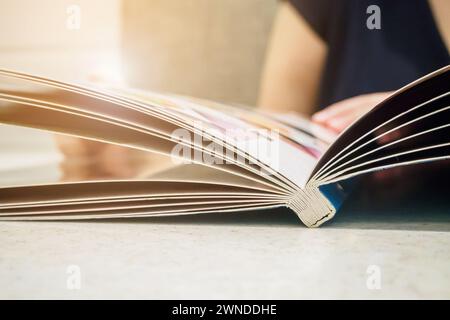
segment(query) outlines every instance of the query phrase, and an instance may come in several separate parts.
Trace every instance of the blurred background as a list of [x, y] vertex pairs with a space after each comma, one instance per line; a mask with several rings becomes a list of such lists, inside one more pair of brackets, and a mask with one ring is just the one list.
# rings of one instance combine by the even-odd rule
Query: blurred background
[[0, 68], [14, 69], [69, 81], [83, 81], [99, 77], [114, 81], [123, 81], [128, 85], [140, 88], [166, 92], [171, 92], [227, 102], [233, 102], [254, 105], [256, 101], [259, 81], [266, 46], [276, 6], [276, 0], [126, 0], [69, 0], [0, 0]]
[[[266, 46], [277, 4], [276, 0], [107, 0], [0, 0], [0, 68], [24, 72], [70, 82], [85, 82], [99, 80], [121, 83], [138, 88], [193, 96], [225, 102], [255, 105]], [[54, 164], [62, 159], [52, 135], [46, 132], [0, 124], [0, 184], [10, 185], [17, 182], [18, 171], [25, 172], [26, 168], [39, 166], [41, 170], [34, 170], [22, 175], [27, 182], [39, 182], [59, 179], [60, 173]]]

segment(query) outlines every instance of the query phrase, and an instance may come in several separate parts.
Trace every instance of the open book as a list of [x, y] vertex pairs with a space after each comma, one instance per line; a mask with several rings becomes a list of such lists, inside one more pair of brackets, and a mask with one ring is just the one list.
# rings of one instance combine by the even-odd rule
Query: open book
[[[352, 177], [387, 168], [450, 158], [450, 67], [448, 66], [401, 88], [338, 136], [296, 114], [274, 114], [239, 106], [231, 106], [190, 98], [108, 86], [94, 88], [71, 84], [0, 69], [0, 126], [20, 126], [52, 132], [58, 141], [65, 141], [66, 155], [56, 161], [34, 161], [22, 152], [15, 157], [0, 149], [0, 157], [11, 160], [11, 165], [0, 171], [0, 220], [44, 220], [144, 217], [265, 209], [287, 206], [309, 227], [317, 227], [333, 217], [350, 191]], [[59, 176], [34, 178], [47, 165], [56, 165], [62, 172]], [[77, 146], [84, 146], [84, 153], [77, 152]], [[16, 161], [26, 165], [15, 168]]]

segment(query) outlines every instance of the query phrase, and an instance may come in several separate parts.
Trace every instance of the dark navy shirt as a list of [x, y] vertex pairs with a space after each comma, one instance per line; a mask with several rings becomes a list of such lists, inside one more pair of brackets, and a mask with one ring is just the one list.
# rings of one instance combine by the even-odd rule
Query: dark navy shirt
[[[290, 0], [293, 5], [314, 30], [326, 43], [328, 47], [328, 54], [321, 82], [317, 109], [321, 109], [332, 103], [354, 96], [366, 93], [395, 90], [416, 79], [426, 74], [450, 63], [450, 58], [448, 50], [438, 30], [428, 1], [423, 0]], [[377, 5], [380, 10], [380, 29], [369, 29], [366, 23], [368, 18], [374, 14], [366, 12], [369, 5]]]

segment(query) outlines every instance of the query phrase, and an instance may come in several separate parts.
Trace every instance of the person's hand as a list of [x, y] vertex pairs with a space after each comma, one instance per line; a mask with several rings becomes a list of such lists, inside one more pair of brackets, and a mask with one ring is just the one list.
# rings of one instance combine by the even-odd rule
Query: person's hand
[[[381, 92], [362, 95], [343, 100], [337, 103], [331, 105], [313, 115], [313, 121], [333, 130], [339, 133], [361, 116], [368, 112], [379, 103], [388, 97], [393, 92]], [[369, 178], [391, 187], [391, 192], [399, 195], [408, 192], [410, 188], [405, 188], [403, 183], [401, 189], [398, 188], [398, 180], [407, 175], [404, 172], [408, 172], [407, 168], [401, 166], [374, 172]], [[408, 128], [402, 128], [403, 132], [397, 130], [381, 136], [376, 140], [379, 146], [386, 144], [408, 134], [404, 131]]]
[[349, 98], [333, 104], [322, 110], [314, 114], [312, 118], [313, 121], [339, 133], [361, 116], [368, 112], [375, 106], [389, 96], [393, 92], [380, 92], [376, 93], [366, 94]]
[[163, 156], [122, 146], [93, 141], [85, 139], [61, 135], [57, 135], [56, 140], [57, 146], [65, 158], [60, 165], [63, 174], [62, 181], [69, 181], [114, 179], [130, 179], [138, 177], [148, 176], [153, 171], [157, 171], [167, 162], [163, 160]]

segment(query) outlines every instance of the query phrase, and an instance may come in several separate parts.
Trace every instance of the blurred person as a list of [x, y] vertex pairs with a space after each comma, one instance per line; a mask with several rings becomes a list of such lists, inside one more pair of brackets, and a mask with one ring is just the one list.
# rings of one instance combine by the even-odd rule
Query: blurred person
[[446, 0], [290, 0], [280, 2], [274, 23], [261, 83], [259, 102], [260, 107], [269, 111], [283, 112], [296, 111], [312, 117], [313, 121], [339, 132], [399, 88], [433, 71], [450, 63], [449, 51], [450, 43], [450, 1]]
[[[440, 67], [449, 63], [450, 23], [450, 1], [443, 0], [387, 0], [292, 0], [280, 1], [273, 28], [271, 40], [267, 52], [260, 93], [259, 104], [261, 108], [277, 112], [294, 111], [313, 116], [313, 120], [338, 132], [389, 95], [392, 91]], [[76, 180], [84, 178], [126, 178], [142, 174], [166, 161], [162, 156], [112, 145], [70, 137], [58, 137], [58, 146], [67, 159], [74, 159], [61, 164], [65, 180]], [[366, 24], [368, 5], [377, 4], [381, 10], [381, 29], [369, 29]]]
[[[260, 86], [259, 106], [267, 111], [282, 112], [298, 112], [311, 117], [313, 121], [339, 133], [395, 91], [415, 80], [450, 63], [450, 0], [289, 0], [280, 1], [273, 27]], [[428, 166], [428, 174], [424, 175], [422, 166], [408, 166], [379, 171], [364, 177], [368, 187], [375, 180], [377, 188], [359, 188], [370, 198], [378, 197], [384, 204], [389, 197], [396, 201], [429, 192], [424, 186], [429, 186], [429, 181], [436, 181], [436, 173], [441, 171], [438, 163]], [[383, 138], [394, 139], [396, 131]], [[389, 194], [383, 194], [384, 190], [389, 190]]]

